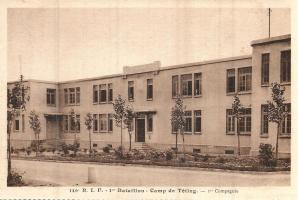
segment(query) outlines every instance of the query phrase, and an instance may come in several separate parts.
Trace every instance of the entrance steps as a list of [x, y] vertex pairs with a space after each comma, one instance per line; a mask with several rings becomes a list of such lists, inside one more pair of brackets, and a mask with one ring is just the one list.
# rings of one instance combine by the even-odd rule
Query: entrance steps
[[143, 142], [135, 142], [137, 143], [132, 143], [132, 149], [134, 149], [142, 151], [147, 151], [152, 150], [154, 149], [147, 144]]

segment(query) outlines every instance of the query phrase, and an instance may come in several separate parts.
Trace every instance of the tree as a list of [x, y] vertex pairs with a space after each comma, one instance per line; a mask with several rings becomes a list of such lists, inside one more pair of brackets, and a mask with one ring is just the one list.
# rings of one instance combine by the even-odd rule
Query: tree
[[185, 115], [185, 111], [186, 107], [183, 104], [183, 100], [181, 96], [182, 95], [178, 95], [175, 101], [175, 104], [173, 108], [172, 106], [171, 117], [171, 124], [174, 131], [175, 129], [176, 135], [176, 154], [177, 156], [178, 148], [178, 131], [182, 134], [183, 140], [183, 153], [184, 151], [184, 130], [186, 123]]
[[129, 106], [126, 106], [124, 114], [124, 121], [123, 119], [124, 124], [128, 130], [130, 143], [129, 150], [130, 152], [131, 150], [131, 146], [132, 130], [131, 132], [132, 128], [132, 126], [131, 128], [133, 121], [133, 120], [136, 116], [136, 115], [132, 107], [128, 105]]
[[288, 112], [285, 104], [285, 100], [284, 96], [285, 88], [282, 88], [281, 85], [275, 82], [271, 84], [271, 93], [272, 101], [267, 101], [268, 105], [268, 121], [271, 122], [276, 123], [277, 125], [276, 143], [275, 150], [275, 156], [277, 160], [278, 158], [278, 153], [279, 135], [281, 134], [281, 130], [282, 124], [288, 114]]
[[91, 157], [91, 150], [92, 152], [91, 145], [91, 130], [93, 126], [93, 122], [94, 120], [91, 113], [87, 113], [86, 118], [85, 116], [85, 121], [86, 129], [88, 130], [89, 134], [89, 157]]
[[123, 123], [125, 112], [125, 101], [126, 100], [122, 99], [121, 95], [117, 95], [119, 96], [114, 100], [113, 104], [113, 108], [115, 112], [113, 115], [114, 120], [115, 118], [116, 126], [119, 127], [120, 127], [121, 131], [120, 143], [121, 145], [121, 153], [123, 153], [123, 144], [122, 135]]
[[72, 147], [73, 152], [74, 150], [74, 154], [76, 157], [76, 153], [78, 150], [80, 145], [78, 141], [77, 142], [77, 138], [76, 135], [80, 127], [80, 122], [78, 118], [77, 119], [77, 115], [74, 110], [75, 109], [71, 109], [70, 114], [71, 121], [70, 122], [71, 130], [74, 130], [74, 143]]
[[238, 155], [240, 155], [240, 136], [239, 123], [241, 119], [241, 115], [244, 109], [244, 108], [241, 104], [239, 97], [236, 94], [234, 97], [234, 100], [232, 104], [232, 115], [235, 117], [236, 121], [236, 130], [238, 131], [236, 131], [238, 147]]
[[15, 83], [12, 89], [7, 91], [7, 132], [8, 136], [7, 143], [8, 163], [8, 181], [11, 176], [11, 133], [13, 121], [20, 115], [20, 113], [26, 110], [26, 103], [29, 101], [30, 97], [28, 94], [29, 88], [30, 87], [24, 86], [23, 75], [20, 75], [20, 80]]
[[30, 128], [34, 131], [36, 144], [36, 156], [38, 155], [39, 149], [39, 135], [41, 131], [40, 120], [39, 121], [39, 116], [35, 111], [31, 111], [29, 117], [28, 115], [29, 120]]

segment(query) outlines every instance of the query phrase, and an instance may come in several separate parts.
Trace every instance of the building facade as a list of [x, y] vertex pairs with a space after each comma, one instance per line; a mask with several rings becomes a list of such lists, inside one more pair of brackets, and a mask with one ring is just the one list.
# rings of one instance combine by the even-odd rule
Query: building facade
[[[232, 154], [237, 152], [237, 142], [235, 118], [230, 114], [234, 95], [238, 95], [242, 104], [245, 108], [239, 125], [242, 154], [258, 155], [259, 143], [269, 143], [275, 146], [276, 136], [276, 125], [268, 122], [267, 113], [267, 101], [271, 99], [270, 83], [279, 82], [285, 89], [285, 95], [288, 111], [291, 107], [291, 35], [285, 35], [267, 39], [252, 41], [252, 55], [250, 55], [165, 67], [161, 67], [159, 62], [137, 66], [124, 67], [122, 74], [55, 83], [43, 81], [29, 80], [25, 82], [30, 88], [30, 99], [26, 111], [15, 120], [12, 135], [12, 145], [17, 148], [29, 146], [34, 138], [34, 132], [29, 128], [28, 117], [31, 110], [35, 110], [40, 115], [42, 127], [39, 139], [56, 146], [59, 142], [73, 143], [75, 136], [80, 142], [81, 148], [88, 148], [89, 142], [89, 135], [84, 122], [85, 115], [90, 112], [94, 118], [92, 134], [92, 148], [102, 148], [107, 145], [114, 147], [120, 146], [120, 128], [116, 126], [113, 116], [113, 107], [112, 102], [119, 94], [133, 107], [137, 115], [132, 125], [132, 139], [133, 145], [144, 143], [152, 148], [161, 149], [167, 149], [175, 147], [176, 134], [171, 125], [171, 109], [174, 105], [177, 95], [181, 93], [186, 109], [185, 145], [186, 151], [213, 154]], [[291, 118], [290, 112], [282, 126], [282, 133], [280, 137], [280, 156], [290, 156]], [[74, 128], [70, 113], [73, 108], [80, 123], [78, 127]], [[126, 147], [129, 143], [129, 135], [126, 128], [123, 132], [123, 140]], [[182, 147], [182, 135], [178, 136], [178, 148]], [[8, 88], [13, 87], [13, 82], [8, 83]]]

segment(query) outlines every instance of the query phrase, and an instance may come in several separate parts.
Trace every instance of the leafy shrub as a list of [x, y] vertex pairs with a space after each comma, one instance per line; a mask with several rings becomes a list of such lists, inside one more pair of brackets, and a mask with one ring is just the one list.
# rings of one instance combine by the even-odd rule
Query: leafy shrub
[[18, 172], [13, 171], [12, 170], [10, 174], [8, 174], [7, 181], [7, 185], [10, 186], [21, 186], [25, 185], [24, 180], [23, 182], [22, 176], [17, 173]]
[[110, 147], [109, 146], [105, 146], [104, 148], [103, 146], [103, 152], [108, 153], [110, 152]]
[[173, 150], [169, 150], [167, 151], [166, 152], [166, 160], [172, 160], [173, 158], [173, 153], [174, 155]]
[[20, 149], [21, 152], [25, 152], [26, 150], [24, 147]]
[[32, 150], [29, 146], [26, 150], [27, 155], [29, 156], [31, 154]]
[[203, 162], [207, 162], [209, 159], [209, 155], [204, 155], [202, 160]]
[[265, 144], [261, 143], [259, 147], [259, 153], [258, 157], [261, 164], [268, 167], [272, 167], [277, 165], [277, 161], [278, 160], [274, 159], [273, 153], [274, 149], [271, 144]]
[[217, 163], [221, 163], [222, 164], [226, 162], [226, 159], [222, 157], [218, 157], [215, 161]]
[[116, 157], [119, 159], [123, 159], [124, 158], [123, 154], [124, 148], [121, 146], [117, 147], [119, 148], [114, 149]]
[[186, 161], [185, 157], [183, 156], [184, 157], [180, 157], [179, 161], [182, 163], [185, 163]]

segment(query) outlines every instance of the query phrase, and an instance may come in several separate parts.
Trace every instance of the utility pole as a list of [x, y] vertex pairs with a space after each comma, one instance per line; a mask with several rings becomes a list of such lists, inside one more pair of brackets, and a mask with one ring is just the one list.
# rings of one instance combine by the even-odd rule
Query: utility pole
[[268, 8], [269, 24], [268, 28], [269, 26], [268, 34], [269, 32], [269, 39], [270, 37], [270, 30], [271, 26], [270, 28], [271, 23], [270, 19], [271, 21], [271, 12], [272, 12], [271, 8]]

